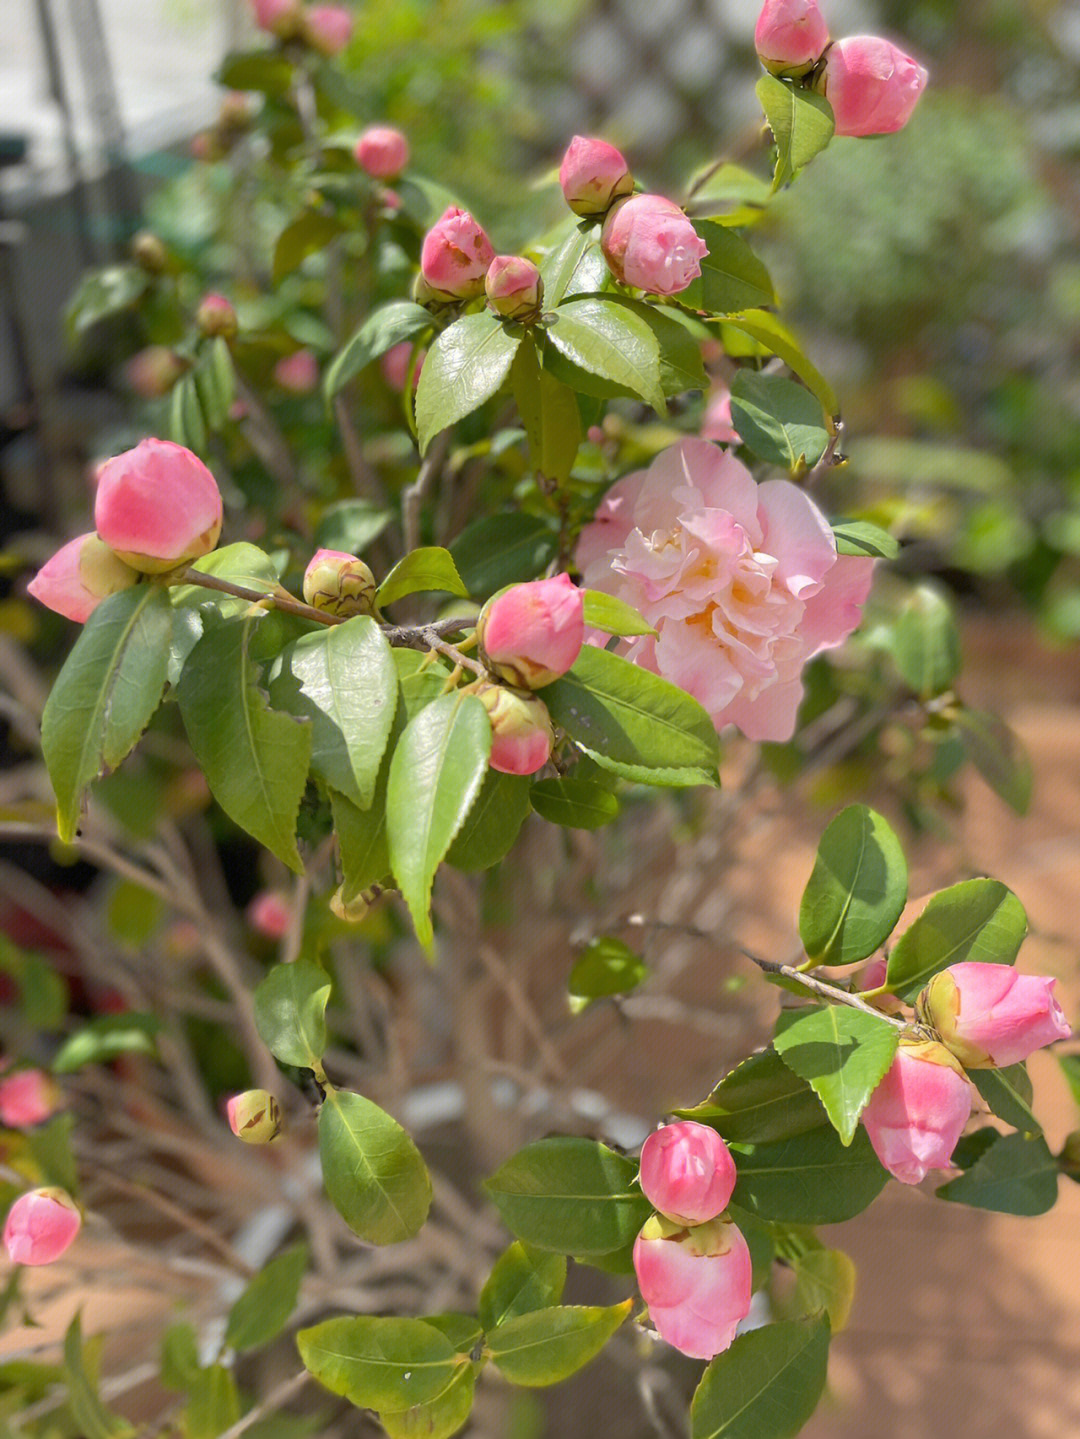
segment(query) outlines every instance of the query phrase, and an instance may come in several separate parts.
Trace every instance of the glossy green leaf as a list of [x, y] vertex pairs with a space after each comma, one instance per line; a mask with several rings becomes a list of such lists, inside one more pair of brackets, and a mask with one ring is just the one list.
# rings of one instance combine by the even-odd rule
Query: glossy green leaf
[[654, 334], [659, 347], [661, 385], [665, 395], [675, 396], [690, 390], [706, 390], [710, 383], [702, 358], [700, 338], [679, 318], [680, 312], [673, 309], [666, 310], [655, 304], [619, 295], [605, 297], [609, 302], [618, 304], [641, 318]]
[[418, 1316], [426, 1323], [430, 1325], [446, 1336], [459, 1355], [469, 1353], [479, 1344], [483, 1337], [483, 1330], [476, 1316], [456, 1311], [445, 1311], [439, 1314], [431, 1314]]
[[590, 941], [575, 963], [567, 980], [567, 988], [572, 1012], [579, 1013], [590, 1003], [599, 998], [628, 993], [636, 988], [648, 977], [649, 969], [643, 960], [623, 942], [611, 937], [603, 936]]
[[515, 1317], [559, 1304], [566, 1283], [567, 1261], [564, 1255], [535, 1249], [515, 1240], [496, 1261], [481, 1291], [478, 1314], [482, 1329], [489, 1332]]
[[557, 547], [557, 536], [544, 518], [519, 512], [508, 512], [483, 517], [473, 522], [454, 539], [449, 548], [462, 581], [470, 596], [483, 601], [505, 585], [532, 580], [543, 574]]
[[249, 618], [209, 626], [189, 657], [178, 688], [179, 705], [191, 746], [217, 801], [230, 817], [293, 870], [303, 872], [295, 837], [296, 818], [307, 781], [311, 750], [311, 727], [270, 709], [255, 682], [254, 666], [249, 655], [255, 621]]
[[767, 463], [782, 466], [796, 476], [817, 462], [827, 447], [829, 438], [819, 400], [800, 384], [780, 376], [740, 369], [731, 383], [731, 420], [742, 441], [757, 457]]
[[820, 1318], [769, 1324], [737, 1337], [731, 1347], [710, 1362], [694, 1394], [690, 1416], [691, 1439], [791, 1439], [811, 1417], [823, 1392], [826, 1379], [830, 1333], [827, 1319]]
[[586, 589], [584, 593], [584, 620], [587, 627], [600, 630], [606, 633], [619, 636], [628, 636], [650, 634], [654, 635], [658, 632], [630, 605], [617, 597], [598, 590]]
[[391, 569], [378, 588], [376, 599], [379, 606], [388, 605], [405, 596], [420, 592], [441, 592], [467, 598], [468, 592], [449, 551], [438, 546], [419, 548], [406, 555]]
[[762, 309], [751, 309], [726, 317], [726, 323], [757, 341], [782, 360], [820, 401], [826, 416], [835, 417], [839, 414], [839, 401], [831, 385], [809, 360], [794, 335], [774, 314]]
[[660, 377], [659, 345], [651, 328], [640, 316], [606, 298], [588, 297], [566, 301], [560, 306], [547, 333], [548, 341], [573, 364], [629, 390], [646, 401], [661, 415], [666, 414], [666, 403]]
[[828, 826], [819, 844], [814, 868], [803, 895], [799, 915], [799, 932], [808, 957], [820, 965], [844, 965], [872, 955], [891, 933], [907, 901], [908, 877], [906, 860], [897, 837], [881, 815], [859, 803], [843, 810]]
[[514, 844], [523, 823], [530, 811], [530, 782], [528, 777], [507, 774], [488, 768], [479, 793], [446, 855], [446, 862], [469, 873], [485, 870], [500, 862]]
[[84, 275], [66, 309], [65, 318], [69, 336], [73, 339], [81, 335], [101, 320], [133, 306], [144, 294], [150, 283], [150, 276], [136, 264], [122, 263], [91, 271]]
[[511, 374], [511, 382], [520, 418], [528, 440], [530, 465], [539, 477], [558, 485], [564, 485], [569, 479], [582, 437], [581, 416], [574, 391], [546, 369], [540, 369], [535, 345], [531, 338], [517, 352]]
[[775, 303], [776, 297], [767, 268], [738, 231], [707, 220], [694, 221], [696, 231], [708, 247], [709, 253], [700, 261], [701, 275], [678, 295], [679, 304], [713, 315], [727, 315]]
[[269, 671], [268, 692], [273, 707], [309, 721], [312, 736], [311, 771], [362, 809], [371, 804], [382, 759], [391, 730], [398, 699], [398, 680], [389, 645], [375, 621], [370, 616], [359, 616], [304, 636], [285, 648]]
[[1027, 813], [1032, 798], [1033, 772], [1030, 756], [1018, 737], [1000, 717], [991, 713], [962, 707], [952, 714], [954, 731], [959, 734], [966, 754], [990, 788], [1017, 813], [1023, 815]]
[[716, 1129], [726, 1141], [760, 1144], [785, 1140], [823, 1126], [827, 1122], [820, 1102], [808, 1084], [785, 1065], [775, 1050], [771, 1047], [749, 1057], [724, 1077], [704, 1102], [695, 1107], [674, 1111], [678, 1117], [696, 1120]]
[[382, 881], [391, 873], [386, 822], [386, 784], [389, 768], [388, 760], [380, 774], [375, 796], [368, 810], [361, 810], [342, 795], [329, 791], [335, 830], [338, 837], [342, 875], [342, 897], [346, 904], [356, 899], [361, 892]]
[[234, 401], [236, 388], [236, 375], [228, 342], [220, 335], [210, 340], [199, 359], [193, 375], [202, 410], [207, 423], [212, 430], [218, 430], [225, 424]]
[[544, 779], [533, 784], [530, 791], [530, 801], [533, 809], [548, 822], [572, 828], [596, 829], [610, 823], [619, 816], [620, 805], [615, 795], [598, 783], [569, 776]]
[[774, 175], [774, 190], [790, 182], [802, 168], [826, 147], [834, 134], [835, 123], [831, 107], [825, 98], [802, 86], [784, 82], [771, 75], [765, 75], [757, 82], [756, 92], [774, 136], [778, 152]]
[[848, 1254], [838, 1249], [821, 1248], [808, 1251], [793, 1262], [796, 1281], [793, 1302], [802, 1313], [810, 1315], [823, 1311], [827, 1313], [832, 1334], [839, 1333], [846, 1327], [854, 1300], [856, 1283], [856, 1266]]
[[253, 1349], [268, 1343], [284, 1329], [297, 1304], [301, 1281], [307, 1265], [308, 1255], [307, 1246], [301, 1242], [272, 1259], [249, 1283], [229, 1312], [224, 1339], [224, 1344], [238, 1351]]
[[988, 962], [1013, 964], [1027, 931], [1027, 916], [1021, 903], [1005, 884], [991, 879], [979, 878], [958, 883], [934, 895], [912, 925], [903, 933], [889, 955], [886, 986], [904, 1000], [912, 1000], [934, 974], [958, 962]]
[[63, 1350], [63, 1372], [66, 1385], [68, 1406], [82, 1439], [125, 1439], [136, 1432], [132, 1424], [105, 1408], [98, 1392], [97, 1378], [92, 1366], [88, 1363], [81, 1332], [81, 1310], [72, 1320], [65, 1334]]
[[467, 1422], [472, 1409], [478, 1365], [470, 1363], [460, 1366], [446, 1389], [435, 1399], [407, 1410], [391, 1413], [380, 1413], [378, 1417], [390, 1439], [448, 1439], [462, 1429]]
[[634, 1300], [628, 1300], [609, 1307], [560, 1306], [544, 1308], [508, 1319], [487, 1333], [487, 1347], [496, 1368], [512, 1383], [530, 1387], [545, 1386], [563, 1381], [594, 1358], [630, 1313]]
[[299, 267], [308, 256], [324, 249], [344, 231], [344, 225], [335, 216], [317, 211], [307, 211], [291, 221], [279, 235], [274, 248], [273, 263], [273, 282], [275, 286]]
[[837, 1004], [801, 1010], [784, 1010], [778, 1018], [774, 1047], [789, 1068], [808, 1082], [820, 1098], [830, 1120], [846, 1146], [852, 1142], [860, 1114], [891, 1064], [899, 1042], [899, 1030], [885, 1018], [876, 1018], [854, 1008]]
[[435, 435], [472, 412], [498, 391], [506, 380], [523, 332], [507, 328], [499, 318], [487, 311], [462, 316], [439, 335], [429, 349], [418, 381], [415, 412], [420, 452], [424, 454]]
[[58, 803], [57, 823], [61, 840], [70, 841], [76, 833], [86, 790], [103, 771], [115, 768], [133, 749], [160, 703], [166, 680], [172, 611], [163, 589], [143, 583], [104, 599], [87, 621], [54, 684], [43, 713], [41, 735], [43, 753]]
[[889, 1176], [876, 1157], [864, 1129], [858, 1128], [850, 1145], [845, 1147], [835, 1130], [826, 1126], [780, 1142], [748, 1146], [736, 1154], [737, 1180], [733, 1201], [763, 1219], [793, 1223], [818, 1224], [843, 1222], [861, 1212], [877, 1197]]
[[411, 301], [398, 300], [379, 307], [370, 313], [334, 358], [327, 369], [323, 383], [324, 395], [331, 400], [352, 379], [370, 363], [398, 344], [413, 339], [432, 325], [431, 315], [425, 308]]
[[[248, 542], [237, 542], [213, 551], [194, 562], [190, 568], [268, 595], [275, 591], [279, 577], [278, 569], [271, 557], [258, 547]], [[251, 609], [252, 601], [217, 592], [195, 584], [183, 584], [170, 587], [169, 594], [172, 604], [177, 607], [195, 606], [212, 608], [225, 617], [243, 615]]]
[[599, 246], [595, 233], [580, 229], [575, 225], [562, 242], [546, 256], [540, 267], [541, 276], [544, 283], [544, 305], [549, 308], [556, 306], [561, 302], [575, 273], [581, 266], [588, 252], [599, 252]]
[[867, 521], [851, 520], [834, 522], [832, 528], [837, 547], [838, 554], [891, 559], [896, 558], [900, 551], [899, 542], [885, 530]]
[[[419, 1232], [427, 1217], [432, 1195], [430, 1175], [410, 1135], [388, 1114], [365, 1097], [350, 1091], [328, 1090], [318, 1118], [319, 1151], [326, 1193], [351, 1230], [368, 1243], [382, 1245], [404, 1241]], [[384, 1402], [372, 1402], [372, 1407], [394, 1407]]]
[[98, 1015], [64, 1041], [53, 1060], [53, 1072], [59, 1074], [73, 1073], [88, 1063], [108, 1063], [124, 1054], [139, 1053], [152, 1056], [157, 1054], [155, 1036], [163, 1024], [155, 1014], [130, 1011]]
[[511, 1232], [527, 1244], [564, 1254], [596, 1256], [612, 1253], [632, 1241], [652, 1210], [634, 1181], [637, 1165], [598, 1142], [582, 1138], [556, 1137], [537, 1141], [514, 1154], [483, 1185]]
[[554, 722], [562, 727], [597, 764], [643, 782], [676, 786], [718, 783], [719, 742], [712, 721], [699, 703], [676, 686], [618, 656], [592, 646], [585, 646], [570, 672], [544, 688], [543, 695]]
[[173, 442], [198, 452], [205, 452], [207, 437], [206, 421], [194, 376], [189, 373], [180, 378], [174, 385], [171, 392], [169, 410], [169, 437]]
[[966, 1172], [938, 1188], [936, 1193], [940, 1198], [995, 1212], [1026, 1216], [1042, 1214], [1052, 1208], [1057, 1199], [1058, 1167], [1043, 1137], [1015, 1133], [997, 1137]]
[[444, 1335], [420, 1319], [365, 1316], [334, 1318], [299, 1332], [296, 1342], [304, 1365], [322, 1385], [359, 1407], [398, 1413], [433, 1400], [447, 1389], [463, 1362]]
[[1025, 1065], [1021, 1062], [999, 1069], [970, 1070], [967, 1074], [992, 1113], [1021, 1132], [1039, 1135], [1042, 1129], [1031, 1108], [1033, 1089]]
[[262, 1040], [280, 1062], [303, 1068], [313, 1068], [322, 1058], [327, 1042], [325, 1012], [332, 988], [330, 976], [317, 964], [304, 960], [273, 966], [256, 988], [253, 996], [256, 1027]]
[[922, 699], [930, 699], [950, 689], [959, 672], [961, 660], [959, 635], [949, 602], [943, 594], [931, 585], [924, 584], [918, 586], [902, 610], [893, 627], [890, 652], [903, 679]]

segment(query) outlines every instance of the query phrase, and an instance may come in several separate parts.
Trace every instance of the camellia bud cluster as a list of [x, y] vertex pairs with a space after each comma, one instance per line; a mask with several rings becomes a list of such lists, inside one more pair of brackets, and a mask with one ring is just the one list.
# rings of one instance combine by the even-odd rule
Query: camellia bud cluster
[[338, 54], [348, 43], [352, 35], [353, 19], [350, 9], [337, 5], [305, 5], [302, 0], [252, 0], [253, 15], [258, 26], [282, 41], [298, 41], [328, 57]]

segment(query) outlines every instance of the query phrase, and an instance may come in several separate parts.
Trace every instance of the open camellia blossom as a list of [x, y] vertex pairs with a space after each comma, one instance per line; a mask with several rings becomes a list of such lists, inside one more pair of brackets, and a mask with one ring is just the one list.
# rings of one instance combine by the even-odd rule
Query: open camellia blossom
[[3, 1232], [3, 1242], [12, 1263], [33, 1266], [51, 1263], [61, 1256], [74, 1240], [81, 1226], [81, 1216], [74, 1202], [63, 1190], [56, 1188], [43, 1188], [24, 1193], [15, 1199], [8, 1213]]
[[1053, 995], [1055, 978], [1020, 974], [1009, 965], [980, 962], [961, 962], [935, 975], [917, 1001], [918, 1014], [937, 1031], [942, 1041], [967, 1068], [1003, 1067], [1022, 1061], [1038, 1048], [1070, 1036], [1071, 1030], [1061, 1007]]
[[681, 1121], [664, 1126], [646, 1139], [641, 1151], [639, 1180], [642, 1191], [653, 1206], [669, 1219], [692, 1225], [702, 1224], [718, 1217], [727, 1205], [736, 1181], [735, 1164], [721, 1136], [708, 1126], [691, 1121]]
[[649, 1316], [662, 1338], [681, 1352], [693, 1358], [710, 1359], [730, 1346], [736, 1335], [737, 1326], [749, 1311], [752, 1295], [752, 1261], [746, 1241], [734, 1223], [717, 1220], [682, 1230], [658, 1215], [646, 1222], [634, 1243], [633, 1260], [640, 1292], [649, 1310]]
[[731, 723], [752, 740], [783, 741], [792, 737], [802, 693], [801, 670], [814, 655], [843, 641], [857, 627], [872, 578], [872, 559], [839, 555], [825, 516], [801, 489], [785, 479], [757, 484], [741, 461], [704, 440], [686, 439], [662, 452], [647, 469], [623, 477], [609, 491], [578, 541], [577, 558], [584, 586], [613, 594], [635, 607], [658, 633], [624, 641], [619, 650], [630, 660], [672, 681], [700, 701], [719, 729]]
[[892, 1063], [860, 1116], [878, 1158], [886, 1169], [903, 1184], [919, 1184], [931, 1169], [947, 1168], [957, 1142], [970, 1115], [972, 1103], [971, 1088], [958, 1062], [943, 1045], [928, 1040], [908, 1044], [902, 1040]]

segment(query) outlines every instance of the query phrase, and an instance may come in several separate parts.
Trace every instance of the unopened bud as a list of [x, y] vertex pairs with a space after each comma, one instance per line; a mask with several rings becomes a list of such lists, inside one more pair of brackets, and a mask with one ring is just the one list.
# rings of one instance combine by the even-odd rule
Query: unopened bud
[[246, 1143], [255, 1144], [269, 1143], [279, 1134], [281, 1126], [280, 1107], [275, 1097], [266, 1090], [253, 1089], [234, 1096], [227, 1101], [226, 1107], [229, 1125], [234, 1134]]
[[489, 669], [510, 683], [524, 689], [539, 689], [567, 672], [578, 658], [584, 638], [584, 594], [564, 572], [550, 579], [517, 584], [496, 595], [484, 605], [476, 627], [481, 654]]
[[383, 180], [396, 178], [407, 166], [410, 154], [408, 140], [400, 130], [391, 126], [370, 126], [361, 133], [354, 148], [354, 156], [359, 167], [372, 177]]
[[160, 238], [151, 232], [146, 230], [136, 233], [131, 242], [131, 255], [138, 266], [149, 274], [160, 274], [166, 269], [168, 258], [166, 249]]
[[575, 213], [586, 218], [602, 217], [618, 197], [632, 194], [634, 181], [624, 157], [615, 147], [602, 139], [575, 136], [564, 155], [559, 172], [559, 181], [568, 205]]
[[486, 274], [495, 254], [485, 231], [469, 213], [451, 205], [425, 236], [421, 251], [421, 275], [430, 288], [431, 297], [446, 301], [471, 299], [483, 294]]
[[23, 1068], [4, 1075], [0, 1080], [0, 1123], [8, 1128], [17, 1129], [32, 1127], [45, 1121], [61, 1107], [63, 1101], [61, 1091], [50, 1075], [38, 1068]]
[[209, 337], [223, 337], [230, 340], [237, 334], [238, 324], [235, 308], [227, 298], [219, 294], [212, 293], [205, 296], [199, 305], [196, 314], [196, 324], [203, 335]]
[[59, 1258], [74, 1240], [81, 1226], [81, 1216], [75, 1203], [65, 1191], [59, 1188], [49, 1187], [27, 1192], [19, 1196], [10, 1207], [4, 1227], [3, 1240], [9, 1257], [13, 1263], [31, 1266], [48, 1264]]
[[306, 602], [315, 608], [344, 618], [374, 614], [377, 585], [372, 572], [365, 562], [353, 555], [328, 549], [319, 549], [308, 564], [303, 580], [303, 593]]
[[84, 623], [103, 598], [138, 583], [139, 574], [115, 555], [92, 531], [69, 542], [51, 557], [28, 585], [28, 593], [52, 610], [78, 623]]
[[469, 691], [476, 695], [487, 710], [492, 729], [492, 744], [489, 762], [492, 768], [503, 773], [525, 775], [536, 773], [548, 760], [554, 740], [549, 712], [538, 696], [499, 685], [481, 682]]
[[501, 316], [527, 323], [538, 317], [543, 296], [543, 282], [538, 269], [530, 260], [516, 256], [495, 256], [485, 276], [485, 289], [490, 307]]
[[829, 42], [828, 28], [815, 0], [765, 0], [755, 31], [755, 48], [762, 65], [773, 74], [795, 78], [804, 75], [817, 63]]
[[969, 961], [958, 963], [934, 975], [915, 1001], [918, 1017], [937, 1032], [943, 1044], [969, 1069], [1005, 1067], [1025, 1059], [1035, 1050], [1072, 1033], [1062, 1009], [1053, 994], [1055, 978], [1020, 974], [1009, 965]]
[[312, 5], [303, 10], [302, 25], [302, 34], [307, 43], [324, 56], [331, 57], [343, 50], [351, 38], [354, 21], [349, 10], [337, 5]]

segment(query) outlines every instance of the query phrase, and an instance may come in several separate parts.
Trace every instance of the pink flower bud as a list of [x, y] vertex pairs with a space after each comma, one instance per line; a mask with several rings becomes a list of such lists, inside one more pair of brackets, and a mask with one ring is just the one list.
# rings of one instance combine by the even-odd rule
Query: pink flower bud
[[334, 5], [312, 5], [302, 12], [302, 29], [303, 37], [311, 47], [327, 57], [337, 55], [346, 47], [352, 35], [353, 19], [351, 12], [343, 7]]
[[717, 1218], [727, 1206], [736, 1181], [735, 1164], [723, 1140], [715, 1130], [693, 1121], [680, 1121], [661, 1128], [646, 1139], [641, 1152], [639, 1181], [642, 1191], [653, 1206], [667, 1218], [688, 1225], [699, 1225]]
[[525, 775], [536, 773], [548, 760], [554, 740], [550, 717], [546, 707], [537, 696], [504, 686], [481, 682], [469, 690], [481, 700], [488, 713], [492, 728], [492, 746], [489, 761], [491, 767], [503, 773]]
[[[389, 349], [380, 359], [380, 369], [388, 385], [394, 390], [403, 391], [407, 383], [412, 362], [413, 346], [410, 341], [403, 341]], [[414, 386], [418, 379], [426, 356], [426, 350], [422, 350], [418, 356], [413, 379]]]
[[229, 339], [236, 335], [238, 328], [237, 316], [234, 307], [227, 298], [219, 294], [212, 293], [205, 296], [200, 303], [196, 312], [196, 324], [202, 334], [208, 337], [221, 336]]
[[860, 137], [892, 133], [901, 129], [907, 123], [926, 84], [928, 73], [924, 67], [887, 40], [872, 36], [854, 36], [837, 41], [829, 50], [824, 70], [816, 85], [829, 102], [835, 115], [835, 135]]
[[602, 139], [574, 136], [564, 156], [559, 171], [559, 182], [568, 205], [575, 213], [584, 217], [599, 217], [604, 215], [617, 198], [633, 193], [634, 182], [625, 159], [615, 147]]
[[633, 1260], [641, 1295], [649, 1309], [649, 1316], [662, 1338], [684, 1354], [707, 1360], [731, 1346], [738, 1324], [749, 1312], [752, 1294], [752, 1263], [747, 1243], [735, 1224], [718, 1220], [686, 1230], [655, 1216], [646, 1223], [634, 1243]]
[[280, 940], [288, 931], [292, 918], [293, 906], [289, 896], [278, 890], [264, 890], [257, 894], [246, 908], [246, 918], [252, 928], [269, 939]]
[[668, 295], [682, 291], [701, 274], [699, 260], [709, 253], [707, 247], [681, 209], [660, 195], [643, 194], [619, 201], [605, 219], [601, 239], [602, 250], [614, 277], [621, 282], [655, 294]]
[[313, 351], [304, 348], [280, 359], [274, 367], [273, 378], [280, 388], [295, 395], [305, 395], [313, 392], [318, 383], [319, 375], [317, 362]]
[[515, 256], [495, 256], [485, 276], [485, 289], [490, 307], [503, 317], [527, 322], [538, 317], [543, 295], [543, 283], [538, 268], [527, 259]]
[[255, 1144], [269, 1143], [279, 1134], [281, 1126], [281, 1112], [276, 1098], [266, 1090], [253, 1089], [234, 1096], [227, 1101], [226, 1108], [229, 1126], [234, 1134], [246, 1143]]
[[915, 1003], [920, 1017], [936, 1031], [941, 1040], [966, 1068], [1004, 1067], [1024, 1060], [1035, 1050], [1072, 1033], [1063, 1011], [1053, 994], [1055, 978], [1020, 974], [1009, 965], [979, 962], [961, 962], [933, 976]]
[[320, 548], [308, 564], [303, 580], [303, 594], [306, 602], [316, 608], [345, 618], [363, 614], [370, 615], [374, 612], [377, 587], [372, 572], [365, 562], [350, 554]]
[[123, 379], [135, 394], [144, 399], [157, 398], [167, 395], [186, 369], [186, 363], [167, 346], [153, 345], [142, 349], [128, 359], [123, 368]]
[[772, 74], [796, 77], [807, 73], [819, 60], [829, 42], [828, 28], [815, 0], [765, 0], [755, 30], [754, 41], [759, 60]]
[[91, 531], [70, 541], [51, 557], [28, 585], [28, 593], [51, 609], [73, 621], [83, 624], [104, 597], [139, 582], [139, 574], [116, 555]]
[[62, 1096], [58, 1086], [49, 1074], [37, 1068], [26, 1068], [13, 1071], [0, 1079], [0, 1124], [8, 1128], [18, 1129], [31, 1127], [45, 1121], [61, 1107]]
[[971, 1112], [971, 1089], [959, 1064], [943, 1045], [928, 1041], [906, 1043], [903, 1039], [892, 1064], [873, 1093], [860, 1118], [882, 1165], [903, 1184], [919, 1184], [931, 1169], [947, 1168], [956, 1144]]
[[61, 1256], [74, 1240], [81, 1226], [81, 1216], [73, 1200], [63, 1189], [49, 1187], [23, 1193], [12, 1204], [4, 1226], [3, 1241], [12, 1263], [32, 1266], [51, 1263]]
[[252, 6], [256, 24], [262, 29], [282, 39], [292, 39], [300, 32], [302, 8], [301, 0], [252, 0]]
[[421, 277], [429, 288], [431, 297], [447, 301], [471, 299], [483, 294], [485, 276], [495, 254], [485, 232], [469, 213], [451, 205], [424, 238], [421, 253]]
[[726, 443], [737, 444], [741, 442], [741, 438], [731, 422], [731, 393], [729, 387], [721, 381], [714, 381], [713, 387], [707, 395], [700, 433], [702, 439]]
[[378, 179], [394, 179], [407, 167], [410, 156], [410, 150], [407, 138], [400, 130], [390, 126], [370, 126], [361, 133], [355, 145], [354, 154], [358, 166], [369, 175]]
[[143, 573], [163, 573], [211, 551], [217, 543], [223, 519], [222, 497], [212, 474], [197, 456], [179, 444], [151, 438], [107, 461], [100, 471], [95, 501], [94, 519], [98, 537], [123, 561]]
[[564, 572], [550, 579], [518, 584], [496, 595], [485, 604], [477, 622], [477, 636], [484, 661], [493, 672], [517, 687], [530, 690], [543, 687], [569, 670], [577, 658], [584, 640], [584, 595]]

